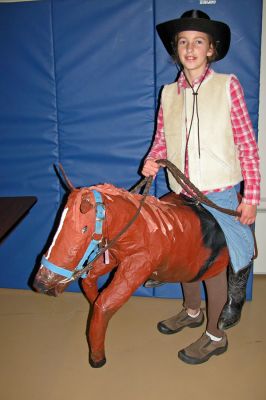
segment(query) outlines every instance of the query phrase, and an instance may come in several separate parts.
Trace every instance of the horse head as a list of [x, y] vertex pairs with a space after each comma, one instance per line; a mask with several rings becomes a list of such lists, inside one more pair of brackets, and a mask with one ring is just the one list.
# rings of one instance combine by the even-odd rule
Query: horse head
[[101, 240], [101, 230], [99, 226], [104, 211], [104, 207], [100, 199], [97, 198], [97, 192], [88, 188], [76, 189], [73, 187], [61, 216], [60, 222], [51, 244], [48, 250], [42, 258], [41, 265], [35, 277], [33, 285], [38, 292], [44, 293], [50, 295], [57, 296], [63, 292], [73, 279], [73, 274], [78, 270], [82, 269]]

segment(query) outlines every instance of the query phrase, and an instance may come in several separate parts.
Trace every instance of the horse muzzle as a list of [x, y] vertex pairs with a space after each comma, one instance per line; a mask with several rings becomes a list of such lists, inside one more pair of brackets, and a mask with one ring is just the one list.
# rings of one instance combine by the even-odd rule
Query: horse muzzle
[[45, 294], [51, 296], [58, 297], [61, 292], [59, 291], [57, 286], [51, 287], [47, 286], [47, 284], [46, 283], [41, 281], [35, 280], [33, 284], [33, 287], [36, 291], [37, 292], [41, 294]]

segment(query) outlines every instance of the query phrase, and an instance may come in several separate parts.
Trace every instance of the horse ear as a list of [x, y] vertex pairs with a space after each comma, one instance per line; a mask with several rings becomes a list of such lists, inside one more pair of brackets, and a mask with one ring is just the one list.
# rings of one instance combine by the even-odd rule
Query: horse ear
[[70, 191], [71, 192], [75, 190], [76, 189], [70, 180], [67, 176], [63, 168], [61, 163], [59, 163], [59, 168], [61, 171], [63, 175], [65, 182], [67, 186]]
[[80, 205], [80, 211], [82, 214], [86, 214], [91, 208], [93, 208], [92, 204], [90, 203], [88, 198], [83, 198]]

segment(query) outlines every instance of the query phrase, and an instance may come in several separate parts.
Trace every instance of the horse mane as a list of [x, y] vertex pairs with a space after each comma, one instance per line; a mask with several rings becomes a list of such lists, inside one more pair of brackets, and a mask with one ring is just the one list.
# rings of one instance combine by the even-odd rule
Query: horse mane
[[[125, 199], [135, 204], [135, 206], [139, 206], [139, 202], [143, 197], [143, 195], [129, 192], [129, 191], [123, 188], [119, 188], [109, 183], [103, 183], [105, 184], [100, 184], [93, 186], [89, 187], [92, 191], [94, 189], [102, 193], [108, 197], [108, 195], [113, 196], [120, 196]], [[152, 206], [154, 206], [160, 208], [163, 206], [169, 205], [170, 203], [161, 200], [152, 195], [148, 195], [145, 202]]]
[[117, 196], [121, 196], [125, 198], [132, 196], [132, 193], [123, 188], [119, 188], [109, 183], [103, 183], [105, 184], [100, 184], [93, 186], [90, 187], [90, 189], [94, 189], [104, 194], [109, 195]]
[[[106, 183], [104, 184], [98, 184], [100, 185], [90, 187], [90, 189], [94, 189], [102, 193], [106, 196], [112, 201], [112, 196], [120, 196], [129, 201], [137, 208], [140, 206], [140, 200], [144, 197], [140, 194], [134, 194], [122, 188], [118, 188], [111, 184]], [[171, 209], [174, 205], [166, 201], [163, 201], [153, 196], [147, 195], [145, 203], [147, 204], [152, 208], [156, 210], [164, 221], [166, 213], [171, 220], [171, 217], [169, 213], [169, 209]], [[182, 233], [184, 230], [183, 226], [178, 216], [175, 213], [176, 217], [176, 221]], [[141, 214], [146, 212], [142, 209]]]
[[122, 198], [135, 204], [135, 206], [138, 206], [140, 201], [142, 197], [142, 195], [138, 194], [134, 194], [123, 188], [119, 188], [113, 185], [108, 183], [103, 183], [105, 184], [100, 184], [93, 186], [90, 187], [91, 190], [96, 190], [100, 192], [106, 196], [111, 201], [113, 196], [117, 196], [122, 197]]

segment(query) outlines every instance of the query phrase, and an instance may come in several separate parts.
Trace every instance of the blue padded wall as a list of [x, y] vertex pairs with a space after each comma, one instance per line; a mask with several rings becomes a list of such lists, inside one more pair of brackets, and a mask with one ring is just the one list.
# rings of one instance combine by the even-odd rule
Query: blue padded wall
[[[45, 0], [34, 2], [0, 4], [0, 159], [0, 196], [36, 195], [39, 200], [29, 214], [6, 239], [0, 246], [0, 258], [1, 270], [0, 287], [15, 288], [28, 288], [28, 280], [45, 247], [64, 194], [53, 165], [61, 162], [70, 178], [76, 186], [84, 186], [104, 182], [110, 182], [120, 187], [129, 188], [139, 179], [138, 168], [150, 144], [154, 129], [154, 117], [159, 89], [163, 84], [174, 80], [177, 72], [167, 56], [166, 52], [155, 33], [155, 24], [178, 16], [187, 9], [199, 8], [208, 13], [214, 18], [228, 22], [232, 29], [232, 46], [226, 59], [217, 65], [217, 71], [232, 72], [238, 75], [244, 87], [249, 110], [256, 130], [257, 128], [262, 0], [254, 0], [251, 8], [249, 1], [243, 0], [218, 2], [214, 5], [201, 5], [199, 1], [157, 0]], [[173, 284], [153, 290], [140, 287], [136, 294], [147, 296], [181, 297], [180, 288]], [[168, 190], [164, 182], [164, 175], [162, 171], [155, 183], [154, 192], [160, 196]], [[69, 290], [80, 290], [76, 283]], [[252, 26], [248, 33], [245, 26]]]
[[50, 2], [37, 2], [39, 3], [1, 4], [0, 8], [0, 122], [0, 166], [1, 196], [13, 196], [34, 195], [38, 197], [38, 202], [29, 214], [6, 239], [0, 246], [1, 287], [26, 288], [29, 276], [44, 245], [51, 229], [60, 200], [59, 191], [59, 183], [54, 174], [53, 163], [57, 161], [58, 143], [57, 113], [55, 89], [54, 68], [51, 22], [51, 7]]

